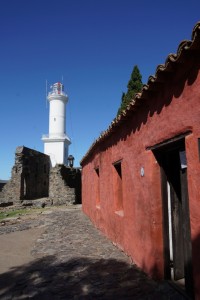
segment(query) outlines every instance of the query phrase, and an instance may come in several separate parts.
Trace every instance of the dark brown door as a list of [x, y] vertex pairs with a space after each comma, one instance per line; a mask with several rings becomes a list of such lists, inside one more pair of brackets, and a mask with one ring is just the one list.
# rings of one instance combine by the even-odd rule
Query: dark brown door
[[165, 271], [165, 278], [171, 280], [184, 288], [189, 295], [192, 296], [192, 256], [191, 247], [190, 226], [187, 181], [187, 165], [185, 149], [185, 140], [184, 138], [180, 140], [155, 149], [154, 148], [154, 153], [161, 167], [162, 190], [164, 235]]

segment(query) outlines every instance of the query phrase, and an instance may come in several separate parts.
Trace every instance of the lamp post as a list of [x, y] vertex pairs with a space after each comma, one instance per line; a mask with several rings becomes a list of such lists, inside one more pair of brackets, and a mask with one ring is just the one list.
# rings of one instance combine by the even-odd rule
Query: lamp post
[[73, 155], [69, 155], [67, 159], [69, 164], [70, 168], [73, 168], [74, 160], [74, 159]]

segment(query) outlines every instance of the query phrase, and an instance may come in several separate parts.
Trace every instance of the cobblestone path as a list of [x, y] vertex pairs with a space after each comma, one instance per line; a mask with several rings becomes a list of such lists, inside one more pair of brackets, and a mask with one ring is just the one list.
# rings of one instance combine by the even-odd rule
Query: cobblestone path
[[19, 230], [23, 231], [35, 227], [43, 227], [44, 230], [40, 238], [36, 241], [31, 253], [35, 259], [31, 263], [14, 268], [0, 275], [0, 299], [39, 299], [43, 300], [60, 299], [75, 300], [80, 299], [127, 300], [125, 299], [172, 300], [186, 299], [179, 293], [166, 283], [157, 283], [149, 278], [130, 262], [129, 258], [108, 240], [95, 228], [87, 217], [82, 213], [81, 209], [66, 208], [64, 209], [53, 210], [48, 213], [39, 215], [36, 220], [26, 220], [20, 224], [14, 224], [0, 228], [0, 234], [8, 234], [11, 232]]

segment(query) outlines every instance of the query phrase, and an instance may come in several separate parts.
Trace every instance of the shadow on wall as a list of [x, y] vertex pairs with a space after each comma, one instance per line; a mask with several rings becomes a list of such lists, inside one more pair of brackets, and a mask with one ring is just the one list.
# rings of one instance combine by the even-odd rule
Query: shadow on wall
[[81, 169], [79, 168], [73, 168], [67, 167], [63, 165], [61, 165], [61, 170], [60, 168], [61, 175], [67, 186], [68, 186], [75, 189], [75, 204], [81, 204]]
[[196, 296], [196, 293], [199, 297], [198, 299], [200, 299], [200, 233], [199, 234], [193, 241], [192, 244], [193, 265], [193, 273], [194, 279], [196, 284], [195, 285], [194, 292]]
[[136, 267], [128, 264], [122, 261], [118, 261], [114, 259], [91, 259], [83, 257], [76, 257], [65, 262], [58, 263], [55, 256], [49, 256], [33, 261], [32, 263], [11, 269], [10, 271], [0, 275], [0, 298], [5, 299], [13, 297], [29, 297], [35, 299], [76, 299], [114, 299], [123, 300], [127, 297], [131, 299], [144, 299], [149, 300], [158, 299], [162, 300], [166, 299], [166, 295], [161, 291], [158, 284], [149, 278]]
[[163, 75], [159, 74], [160, 81], [152, 84], [147, 92], [147, 96], [146, 100], [142, 98], [142, 106], [147, 107], [144, 109], [143, 116], [135, 130], [139, 130], [142, 123], [145, 125], [149, 114], [151, 118], [155, 113], [160, 114], [163, 108], [164, 107], [169, 106], [173, 98], [173, 97], [178, 100], [184, 90], [186, 85], [193, 85], [197, 78], [200, 67], [200, 61], [199, 57], [188, 55], [186, 62], [182, 65], [178, 66], [173, 65], [173, 73], [164, 71]]
[[4, 180], [0, 180], [0, 192], [1, 192], [3, 188], [6, 184], [8, 181], [9, 180], [2, 181]]

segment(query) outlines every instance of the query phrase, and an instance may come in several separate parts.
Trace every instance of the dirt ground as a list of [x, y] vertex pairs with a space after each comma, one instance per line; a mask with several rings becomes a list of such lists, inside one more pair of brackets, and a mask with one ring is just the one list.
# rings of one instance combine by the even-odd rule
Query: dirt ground
[[[0, 275], [10, 270], [14, 267], [21, 266], [30, 262], [34, 260], [34, 258], [31, 254], [31, 251], [35, 242], [41, 235], [44, 230], [44, 226], [34, 226], [34, 220], [41, 218], [42, 214], [47, 214], [52, 211], [49, 209], [41, 210], [43, 209], [28, 209], [25, 213], [16, 217], [7, 218], [0, 221], [0, 225], [5, 229], [9, 227], [17, 227], [25, 222], [27, 222], [32, 225], [28, 226], [26, 230], [24, 230], [26, 227], [21, 230], [20, 231], [18, 227], [15, 232], [11, 232], [4, 234], [0, 234]], [[12, 208], [4, 209], [0, 210], [2, 212], [11, 212]], [[14, 206], [12, 210], [15, 210]]]
[[7, 234], [0, 235], [0, 274], [1, 274], [8, 271], [13, 267], [19, 266], [30, 262], [35, 259], [32, 257], [30, 252], [34, 243], [39, 237], [44, 229], [42, 228], [32, 228], [34, 229], [25, 230], [21, 232], [20, 231], [14, 232]]
[[[31, 249], [32, 251], [34, 243], [38, 240], [45, 228], [44, 224], [40, 224], [40, 220], [44, 220], [46, 215], [50, 214], [54, 211], [58, 211], [67, 210], [66, 206], [61, 206], [59, 207], [47, 207], [44, 209], [37, 208], [35, 209], [27, 209], [27, 211], [14, 217], [4, 219], [0, 221], [0, 226], [3, 226], [2, 229], [5, 229], [5, 234], [0, 234], [0, 275], [10, 270], [14, 267], [21, 266], [30, 262], [34, 260], [34, 258], [31, 254]], [[15, 207], [11, 208], [5, 208], [0, 210], [6, 213], [16, 209]], [[14, 232], [10, 232], [6, 230], [6, 226], [8, 228], [12, 227]], [[22, 227], [19, 228], [21, 223]], [[81, 205], [77, 205], [78, 208]], [[14, 229], [16, 226], [16, 230]]]

